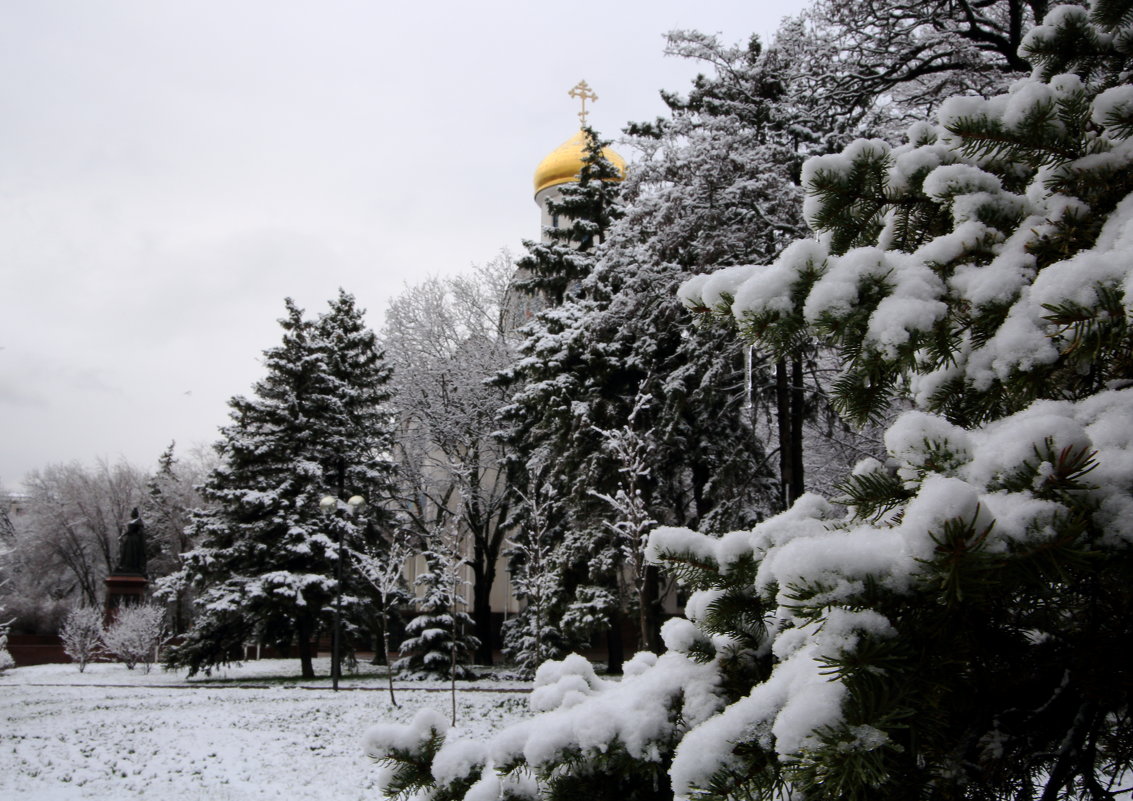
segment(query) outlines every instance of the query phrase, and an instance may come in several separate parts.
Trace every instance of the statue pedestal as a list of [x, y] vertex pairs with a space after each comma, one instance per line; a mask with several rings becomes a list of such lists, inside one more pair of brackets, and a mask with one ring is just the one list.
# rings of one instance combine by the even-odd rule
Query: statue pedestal
[[149, 579], [141, 575], [132, 575], [112, 574], [105, 579], [106, 590], [105, 624], [110, 625], [116, 619], [119, 609], [126, 607], [144, 603]]

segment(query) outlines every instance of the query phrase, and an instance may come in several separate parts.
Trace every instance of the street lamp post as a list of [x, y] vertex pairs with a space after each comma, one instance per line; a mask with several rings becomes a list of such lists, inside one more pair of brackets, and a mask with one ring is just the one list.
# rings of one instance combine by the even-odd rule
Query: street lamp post
[[[332, 663], [331, 670], [333, 691], [338, 691], [341, 672], [341, 609], [344, 562], [344, 526], [336, 526], [337, 536], [336, 592], [335, 601], [332, 640]], [[324, 513], [336, 512], [340, 507], [340, 501], [336, 496], [326, 495], [319, 501], [320, 508]], [[348, 516], [352, 518], [358, 509], [364, 505], [365, 501], [360, 495], [354, 495], [342, 505]]]

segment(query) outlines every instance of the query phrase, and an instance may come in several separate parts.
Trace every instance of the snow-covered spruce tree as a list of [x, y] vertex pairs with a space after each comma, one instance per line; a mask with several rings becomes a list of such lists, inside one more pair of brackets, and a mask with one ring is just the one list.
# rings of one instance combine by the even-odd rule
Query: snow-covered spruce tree
[[406, 626], [406, 638], [400, 645], [401, 658], [394, 663], [393, 669], [415, 673], [420, 677], [443, 677], [453, 679], [476, 678], [468, 666], [480, 643], [472, 633], [474, 621], [463, 609], [466, 603], [462, 593], [463, 577], [462, 539], [451, 520], [447, 528], [439, 528], [428, 538], [428, 548], [423, 554], [428, 569], [415, 580], [417, 585], [424, 588], [424, 595], [416, 602], [419, 612]]
[[[433, 742], [435, 776], [423, 785], [468, 800], [498, 794], [511, 777], [531, 770], [544, 797], [614, 798], [649, 791], [648, 781], [625, 788], [619, 779], [653, 769], [661, 797], [709, 799], [1111, 799], [1126, 789], [1133, 760], [1129, 663], [1120, 646], [1132, 632], [1133, 396], [1128, 327], [1133, 243], [1133, 98], [1127, 54], [1133, 3], [1056, 9], [1025, 43], [1039, 71], [1004, 97], [946, 103], [936, 126], [918, 125], [908, 146], [891, 150], [866, 142], [810, 166], [810, 218], [824, 231], [819, 240], [795, 243], [772, 266], [693, 281], [681, 292], [691, 305], [731, 313], [766, 347], [786, 347], [800, 329], [832, 339], [855, 376], [864, 359], [892, 370], [872, 375], [872, 390], [906, 389], [920, 408], [901, 415], [886, 436], [888, 463], [865, 462], [845, 482], [846, 510], [808, 493], [787, 511], [750, 529], [714, 538], [676, 527], [652, 535], [650, 551], [695, 590], [681, 618], [665, 624], [669, 651], [612, 689], [570, 679], [570, 703], [499, 733], [462, 772], [450, 768], [473, 747], [460, 742]], [[865, 413], [884, 402], [850, 379], [842, 389], [848, 410]], [[834, 246], [875, 213], [874, 242]], [[837, 198], [846, 212], [840, 223], [822, 224]], [[825, 194], [838, 177], [844, 192]]]
[[[174, 453], [174, 442], [159, 457], [157, 469], [146, 481], [147, 498], [144, 504], [142, 515], [146, 521], [147, 557], [147, 571], [157, 578], [177, 571], [180, 567], [181, 555], [191, 548], [188, 529], [190, 511], [203, 503], [194, 485], [204, 478], [203, 471], [197, 465], [183, 466]], [[187, 628], [191, 599], [188, 588], [183, 586], [169, 596], [169, 609], [171, 621], [171, 633], [178, 634]]]
[[424, 589], [424, 594], [416, 604], [420, 610], [405, 627], [406, 637], [398, 647], [402, 656], [392, 666], [394, 670], [411, 674], [417, 678], [476, 678], [468, 666], [479, 641], [470, 633], [473, 629], [472, 617], [456, 607], [464, 602], [452, 587], [444, 566], [435, 566], [435, 559], [430, 560], [431, 554], [426, 553], [425, 558], [431, 561], [430, 570], [418, 576], [416, 584]]
[[365, 310], [358, 307], [354, 296], [341, 289], [313, 325], [318, 349], [324, 356], [333, 388], [320, 427], [322, 433], [319, 460], [331, 494], [343, 502], [358, 494], [366, 501], [362, 508], [347, 518], [336, 519], [347, 547], [347, 560], [343, 565], [343, 654], [356, 649], [349, 632], [367, 648], [384, 639], [390, 611], [373, 585], [348, 558], [351, 549], [381, 550], [395, 531], [397, 520], [390, 507], [395, 494], [396, 467], [391, 457], [396, 423], [391, 407], [392, 368], [377, 335], [365, 324]]
[[[167, 583], [190, 581], [198, 591], [197, 618], [182, 642], [170, 650], [170, 662], [197, 672], [227, 662], [246, 641], [257, 640], [282, 647], [297, 643], [303, 677], [313, 677], [312, 646], [324, 608], [334, 594], [338, 535], [352, 547], [376, 515], [379, 523], [385, 516], [382, 504], [389, 492], [389, 422], [383, 410], [388, 373], [373, 335], [361, 325], [361, 313], [348, 293], [340, 293], [326, 314], [311, 322], [287, 299], [282, 344], [263, 353], [267, 375], [254, 386], [252, 397], [233, 397], [231, 419], [216, 447], [221, 462], [201, 488], [210, 507], [193, 512], [192, 533], [200, 545], [184, 555], [184, 569]], [[360, 494], [368, 502], [353, 518], [335, 519], [333, 527], [319, 509], [320, 498]]]
[[[617, 580], [611, 569], [610, 550], [598, 522], [568, 519], [572, 497], [586, 497], [578, 475], [582, 468], [578, 456], [587, 445], [579, 442], [576, 410], [588, 380], [600, 381], [577, 323], [590, 310], [604, 301], [589, 296], [582, 286], [595, 265], [596, 251], [621, 213], [617, 199], [622, 174], [606, 155], [606, 143], [591, 128], [584, 128], [584, 154], [578, 180], [562, 186], [560, 200], [551, 202], [548, 209], [559, 224], [545, 230], [548, 242], [525, 243], [529, 253], [518, 261], [512, 291], [527, 295], [538, 312], [519, 332], [518, 356], [512, 366], [500, 371], [498, 383], [510, 390], [510, 403], [502, 410], [508, 477], [513, 487], [550, 485], [562, 490], [545, 499], [544, 524], [551, 526], [550, 539], [558, 544], [552, 556], [564, 584], [561, 600], [546, 611], [556, 628], [579, 593], [611, 597]], [[574, 617], [587, 623], [573, 628], [579, 645], [601, 630], [607, 631], [610, 669], [617, 672], [623, 659], [617, 604], [603, 604], [597, 614]], [[530, 513], [520, 502], [510, 523], [520, 541], [535, 528], [527, 518]], [[520, 630], [511, 626], [505, 646], [510, 652], [519, 647]]]

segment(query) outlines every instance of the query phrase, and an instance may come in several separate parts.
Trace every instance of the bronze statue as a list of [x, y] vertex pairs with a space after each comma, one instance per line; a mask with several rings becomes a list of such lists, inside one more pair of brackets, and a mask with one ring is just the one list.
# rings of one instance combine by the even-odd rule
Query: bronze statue
[[125, 531], [120, 538], [118, 563], [115, 569], [115, 574], [128, 574], [146, 576], [146, 552], [144, 526], [140, 518], [138, 508], [133, 508], [130, 519]]

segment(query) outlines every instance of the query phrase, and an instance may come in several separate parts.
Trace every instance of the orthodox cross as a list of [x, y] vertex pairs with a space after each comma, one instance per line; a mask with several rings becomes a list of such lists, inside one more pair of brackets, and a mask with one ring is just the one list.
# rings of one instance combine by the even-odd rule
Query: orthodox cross
[[597, 101], [598, 97], [591, 89], [585, 80], [582, 80], [567, 93], [570, 97], [578, 98], [581, 102], [581, 109], [579, 116], [582, 127], [586, 127], [586, 118], [588, 114], [586, 107], [586, 100]]

